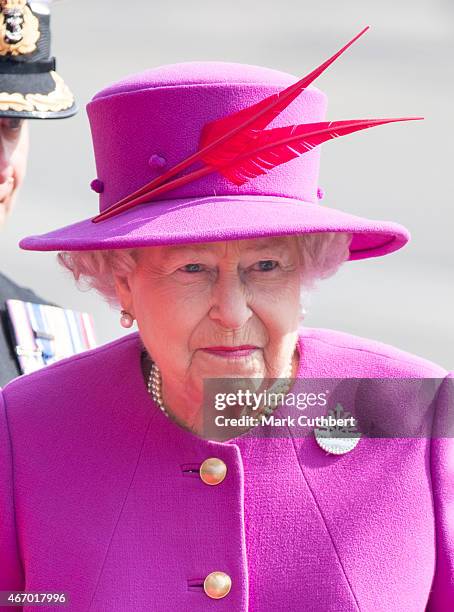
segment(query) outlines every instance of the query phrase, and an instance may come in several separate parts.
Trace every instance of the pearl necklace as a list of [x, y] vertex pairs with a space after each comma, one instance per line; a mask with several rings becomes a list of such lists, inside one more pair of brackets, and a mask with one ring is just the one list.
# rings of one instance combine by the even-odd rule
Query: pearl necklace
[[[148, 377], [147, 386], [148, 393], [152, 396], [153, 400], [157, 403], [163, 413], [168, 417], [170, 416], [168, 411], [163, 402], [162, 397], [162, 380], [160, 370], [156, 363], [152, 361], [152, 366]], [[292, 374], [292, 357], [285, 371], [284, 377], [272, 386], [268, 391], [268, 393], [281, 394], [285, 395], [291, 385], [290, 381]], [[270, 406], [264, 406], [263, 411], [259, 411], [257, 415], [263, 417], [272, 413], [277, 407], [279, 405], [278, 398], [275, 396], [270, 402]]]

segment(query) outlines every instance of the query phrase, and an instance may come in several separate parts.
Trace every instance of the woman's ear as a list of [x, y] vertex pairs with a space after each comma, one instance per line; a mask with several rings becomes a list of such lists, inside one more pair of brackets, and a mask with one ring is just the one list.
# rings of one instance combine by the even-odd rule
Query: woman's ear
[[134, 312], [132, 311], [133, 305], [132, 295], [128, 276], [121, 275], [114, 275], [115, 290], [117, 295], [118, 302], [120, 303], [122, 309], [129, 313], [130, 315], [134, 317]]

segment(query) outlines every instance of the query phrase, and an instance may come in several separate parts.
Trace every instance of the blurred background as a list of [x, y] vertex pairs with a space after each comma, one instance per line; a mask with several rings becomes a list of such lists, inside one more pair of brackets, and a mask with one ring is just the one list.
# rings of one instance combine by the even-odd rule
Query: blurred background
[[128, 74], [161, 64], [197, 60], [220, 60], [262, 65], [303, 76], [331, 55], [368, 23], [372, 28], [314, 83], [329, 95], [328, 119], [424, 115], [425, 121], [385, 126], [323, 145], [320, 182], [326, 194], [321, 204], [371, 218], [396, 221], [409, 228], [413, 240], [402, 250], [382, 258], [347, 262], [336, 276], [321, 283], [306, 318], [306, 326], [336, 329], [388, 343], [436, 362], [448, 369], [454, 369], [454, 300], [453, 101], [454, 3], [450, 0], [384, 0], [380, 2], [285, 0], [259, 0], [216, 2], [201, 0], [164, 2], [133, 0], [123, 3], [104, 0], [61, 0], [52, 4], [53, 53], [57, 58], [57, 69], [74, 92], [81, 112], [70, 120], [31, 122], [31, 145], [28, 174], [14, 211], [0, 238], [2, 272], [46, 298], [65, 307], [90, 311], [94, 316], [98, 342], [104, 343], [125, 333], [119, 324], [119, 316], [95, 292], [81, 292], [56, 261], [55, 253], [22, 252], [16, 244], [25, 235], [45, 232], [96, 214], [97, 198], [88, 185], [96, 175], [85, 106], [96, 91]]

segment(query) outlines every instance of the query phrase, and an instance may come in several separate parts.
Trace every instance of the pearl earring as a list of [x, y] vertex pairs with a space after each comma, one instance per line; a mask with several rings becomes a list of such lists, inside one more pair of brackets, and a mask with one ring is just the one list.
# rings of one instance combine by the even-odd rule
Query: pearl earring
[[120, 323], [122, 327], [127, 328], [131, 328], [133, 324], [134, 320], [133, 316], [125, 310], [121, 310], [121, 314]]

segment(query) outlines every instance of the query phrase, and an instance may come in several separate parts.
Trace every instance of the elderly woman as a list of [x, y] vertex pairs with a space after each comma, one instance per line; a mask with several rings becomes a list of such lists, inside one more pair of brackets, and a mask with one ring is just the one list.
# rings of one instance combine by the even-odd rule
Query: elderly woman
[[[440, 433], [449, 407], [452, 373], [429, 361], [378, 342], [326, 329], [302, 328], [304, 297], [317, 281], [334, 273], [344, 261], [392, 253], [408, 241], [408, 232], [398, 224], [356, 217], [317, 203], [320, 143], [387, 120], [324, 123], [327, 96], [310, 84], [341, 52], [303, 79], [264, 67], [218, 62], [192, 62], [163, 66], [120, 81], [98, 93], [88, 106], [99, 177], [91, 185], [100, 195], [100, 215], [44, 235], [25, 238], [20, 245], [27, 250], [58, 250], [60, 262], [122, 309], [120, 323], [129, 329], [137, 321], [138, 331], [8, 384], [2, 394], [0, 461], [0, 591], [25, 592], [24, 606], [47, 592], [44, 609], [53, 609], [53, 601], [66, 601], [70, 610], [169, 611], [360, 611], [451, 610], [454, 605], [453, 439], [428, 435], [372, 438], [350, 423], [346, 437], [323, 436], [321, 425], [300, 436], [289, 420], [300, 408], [284, 403], [301, 380], [324, 380], [318, 391], [335, 379], [439, 379], [430, 410], [420, 414]], [[241, 403], [238, 393], [225, 411], [208, 400], [211, 385], [248, 392], [279, 388], [282, 398]], [[220, 413], [239, 416], [227, 431], [212, 425]], [[386, 397], [369, 393], [366, 404], [385, 405]], [[406, 404], [399, 398], [390, 415], [400, 415]], [[340, 406], [328, 403], [321, 412], [339, 414]], [[283, 417], [275, 426], [268, 417]], [[241, 416], [253, 417], [240, 425]]]

